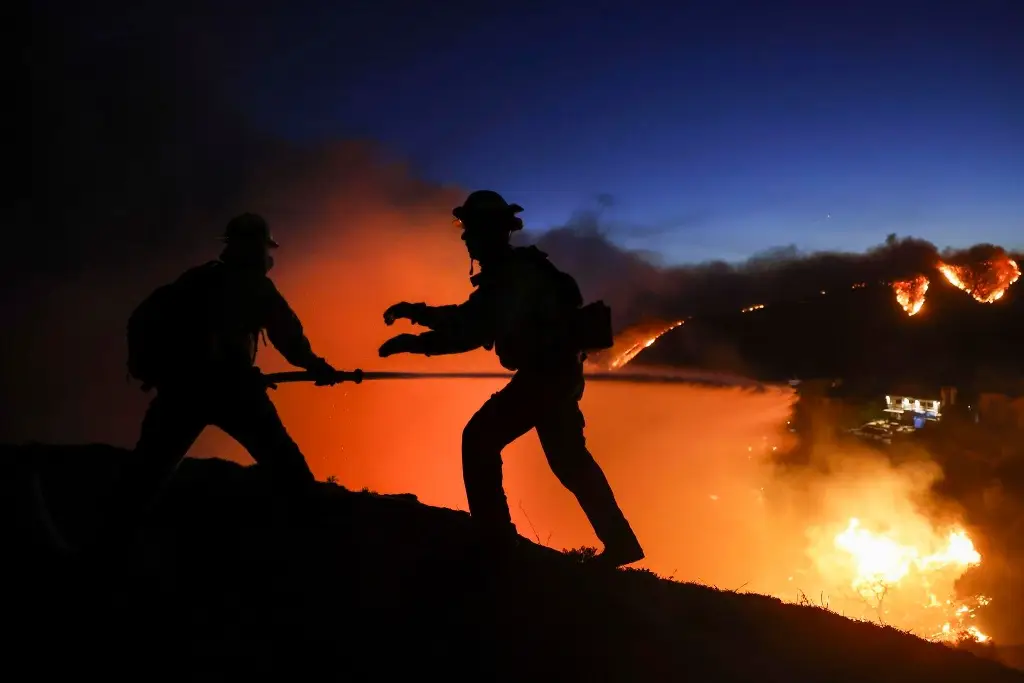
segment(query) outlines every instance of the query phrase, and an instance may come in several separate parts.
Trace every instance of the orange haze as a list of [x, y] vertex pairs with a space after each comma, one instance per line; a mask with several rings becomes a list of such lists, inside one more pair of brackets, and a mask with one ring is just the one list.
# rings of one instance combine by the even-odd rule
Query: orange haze
[[[648, 553], [643, 565], [663, 575], [796, 599], [800, 591], [827, 599], [851, 592], [851, 561], [834, 542], [855, 517], [873, 534], [890, 533], [929, 556], [948, 531], [917, 511], [912, 500], [935, 473], [896, 470], [865, 455], [830, 449], [824, 460], [846, 464], [826, 476], [779, 477], [770, 460], [773, 447], [784, 448], [794, 394], [789, 388], [771, 388], [759, 393], [741, 389], [591, 383], [583, 400], [589, 443]], [[481, 351], [436, 359], [406, 355], [380, 360], [375, 351], [388, 336], [412, 329], [406, 325], [384, 326], [381, 313], [400, 299], [437, 304], [462, 301], [470, 291], [468, 257], [447, 212], [459, 198], [441, 190], [415, 208], [393, 209], [369, 188], [321, 203], [313, 190], [308, 202], [282, 191], [296, 205], [314, 206], [309, 227], [267, 211], [282, 246], [273, 277], [304, 322], [315, 349], [339, 368], [484, 371], [501, 369], [492, 354]], [[124, 320], [144, 294], [190, 263], [214, 256], [218, 245], [210, 237], [196, 243], [194, 258], [139, 265], [135, 272], [108, 272], [33, 291], [32, 324], [2, 370], [4, 382], [21, 398], [28, 418], [11, 434], [75, 440], [134, 441], [147, 398], [124, 382]], [[322, 388], [301, 384], [283, 385], [272, 397], [318, 478], [335, 477], [348, 488], [415, 493], [424, 503], [466, 509], [459, 452], [462, 426], [501, 382], [489, 380], [382, 381]], [[572, 496], [560, 486], [544, 462], [536, 437], [532, 432], [505, 451], [505, 484], [513, 517], [521, 533], [557, 548], [599, 545]], [[239, 446], [214, 429], [207, 430], [190, 453], [250, 461]], [[924, 634], [942, 626], [945, 616], [927, 613], [893, 621]], [[272, 347], [264, 347], [257, 361], [266, 372], [288, 368]], [[935, 591], [941, 600], [962, 569], [954, 567]]]
[[[755, 578], [750, 570], [759, 537], [756, 511], [759, 473], [747, 450], [784, 427], [792, 397], [788, 390], [757, 394], [739, 389], [711, 389], [681, 386], [627, 386], [590, 384], [583, 402], [590, 445], [648, 551], [650, 567], [676, 576], [740, 585]], [[451, 229], [444, 214], [423, 219], [441, 228], [404, 231], [399, 240], [387, 225], [399, 217], [380, 214], [355, 232], [305, 246], [308, 256], [287, 244], [279, 251], [276, 281], [303, 319], [315, 348], [340, 368], [415, 370], [501, 370], [492, 354], [481, 351], [450, 357], [399, 356], [382, 361], [375, 350], [388, 336], [413, 328], [402, 324], [386, 328], [380, 314], [395, 301], [459, 302], [472, 290], [467, 278], [469, 263], [457, 231]], [[426, 503], [466, 509], [459, 456], [462, 425], [502, 382], [487, 380], [420, 380], [318, 388], [308, 385], [284, 385], [272, 394], [285, 422], [305, 453], [318, 479], [333, 475], [345, 486], [389, 492], [414, 492]], [[506, 451], [505, 482], [513, 517], [521, 533], [560, 547], [598, 544], [582, 512], [546, 466], [535, 435], [530, 433]], [[241, 448], [211, 428], [192, 451], [248, 460]], [[259, 362], [266, 371], [288, 367], [271, 347], [261, 348]]]

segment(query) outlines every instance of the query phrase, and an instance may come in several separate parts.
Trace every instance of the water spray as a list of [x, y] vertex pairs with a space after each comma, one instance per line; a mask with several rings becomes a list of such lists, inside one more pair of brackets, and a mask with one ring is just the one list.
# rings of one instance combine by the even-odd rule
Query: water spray
[[[631, 327], [617, 334], [612, 347], [592, 357], [588, 366], [611, 369], [593, 370], [584, 373], [584, 378], [589, 381], [612, 382], [631, 384], [678, 384], [718, 388], [731, 387], [762, 391], [769, 387], [777, 386], [738, 376], [686, 370], [661, 371], [652, 369], [638, 372], [622, 372], [620, 368], [666, 333], [682, 325], [683, 321], [648, 321]], [[424, 372], [402, 371], [366, 371], [357, 369], [350, 371], [336, 371], [334, 378], [336, 382], [352, 382], [358, 384], [366, 380], [488, 379], [510, 380], [514, 374], [509, 372]], [[314, 381], [318, 378], [312, 373], [305, 371], [288, 371], [263, 375], [270, 386], [284, 383]]]
[[[630, 384], [679, 384], [723, 388], [724, 387], [739, 387], [760, 391], [775, 385], [745, 378], [724, 376], [706, 375], [684, 372], [675, 373], [613, 372], [586, 372], [583, 377], [588, 381], [611, 382]], [[399, 380], [456, 379], [500, 379], [509, 380], [513, 377], [513, 373], [495, 372], [423, 372], [401, 371], [365, 371], [357, 369], [350, 371], [337, 371], [334, 378], [337, 382], [352, 382], [358, 384], [364, 381]], [[306, 371], [288, 371], [264, 374], [265, 379], [269, 385], [300, 382], [315, 381], [318, 376]]]

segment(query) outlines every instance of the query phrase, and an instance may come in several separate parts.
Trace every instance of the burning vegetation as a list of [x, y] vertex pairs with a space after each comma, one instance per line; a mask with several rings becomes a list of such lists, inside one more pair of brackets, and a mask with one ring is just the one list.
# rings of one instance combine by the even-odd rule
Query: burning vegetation
[[[865, 517], [830, 513], [821, 518], [819, 527], [806, 518], [803, 523], [813, 540], [816, 530], [829, 530], [803, 547], [815, 568], [808, 573], [797, 569], [811, 585], [822, 588], [821, 598], [830, 608], [851, 618], [881, 623], [914, 633], [925, 640], [950, 644], [993, 642], [983, 625], [978, 624], [979, 611], [992, 602], [986, 595], [959, 595], [955, 584], [967, 571], [982, 564], [982, 557], [968, 533], [959, 526], [940, 527], [909, 507], [910, 492], [902, 490], [896, 496], [899, 509], [888, 510], [888, 502], [878, 508], [871, 493], [858, 497], [846, 511], [860, 511]], [[952, 266], [940, 261], [936, 267], [952, 284], [982, 303], [997, 302], [1020, 276], [1019, 267], [1011, 258], [984, 260], [981, 266]], [[620, 369], [682, 322], [652, 321], [630, 327], [619, 335], [614, 346], [599, 357], [590, 358], [590, 366], [608, 370]], [[922, 275], [891, 283], [898, 302], [909, 317], [922, 311], [931, 282], [927, 276]], [[780, 586], [765, 590], [783, 600], [793, 602], [793, 596]], [[742, 309], [743, 314], [765, 309], [764, 303]], [[722, 498], [716, 491], [707, 497], [713, 504], [720, 505]], [[853, 283], [852, 289], [865, 288], [866, 282]], [[764, 489], [760, 488], [757, 498], [763, 505]], [[799, 591], [796, 602], [808, 599]]]
[[[1021, 267], [1003, 248], [994, 245], [982, 244], [963, 251], [943, 253], [943, 259], [932, 245], [914, 247], [914, 240], [907, 240], [907, 244], [916, 249], [928, 249], [931, 253], [919, 254], [915, 257], [874, 264], [871, 282], [891, 286], [899, 305], [909, 317], [916, 316], [924, 309], [929, 289], [936, 280], [942, 280], [967, 293], [979, 303], [993, 303], [1003, 298], [1010, 287], [1020, 279]], [[861, 279], [867, 266], [849, 266], [850, 290], [867, 289], [869, 281]], [[766, 309], [766, 303], [758, 303], [739, 308], [740, 312], [745, 314]], [[806, 282], [789, 290], [788, 296], [792, 297], [794, 291], [810, 292], [816, 282]], [[892, 273], [898, 270], [904, 271], [903, 279], [892, 279]], [[828, 295], [829, 289], [816, 289], [819, 295]], [[907, 278], [905, 274], [917, 271], [917, 275]], [[828, 279], [823, 270], [819, 279]], [[700, 286], [694, 286], [694, 291], [702, 290]], [[789, 301], [780, 297], [774, 301]]]
[[[939, 522], [920, 505], [940, 471], [931, 465], [893, 466], [870, 451], [844, 449], [821, 454], [831, 462], [826, 473], [801, 469], [797, 479], [783, 483], [769, 474], [762, 480], [773, 489], [762, 490], [758, 503], [775, 531], [770, 535], [779, 540], [783, 528], [797, 532], [803, 539], [772, 558], [775, 563], [788, 566], [790, 574], [782, 584], [776, 579], [763, 585], [763, 590], [784, 601], [819, 605], [852, 619], [874, 622], [907, 631], [929, 641], [955, 645], [962, 643], [992, 643], [992, 639], [980, 620], [991, 599], [984, 595], [964, 595], [957, 591], [958, 582], [969, 570], [981, 566], [983, 559], [966, 530], [953, 520]], [[804, 508], [790, 519], [785, 509], [806, 494], [820, 498], [815, 510]], [[777, 446], [765, 446], [773, 453]], [[801, 553], [807, 562], [798, 561]]]
[[896, 626], [915, 630], [928, 640], [953, 643], [966, 640], [984, 643], [990, 638], [973, 623], [976, 607], [988, 604], [987, 597], [978, 596], [963, 600], [956, 599], [952, 585], [968, 568], [981, 564], [981, 557], [967, 533], [961, 529], [952, 529], [944, 536], [925, 529], [912, 533], [895, 525], [886, 532], [872, 531], [864, 527], [859, 518], [851, 518], [845, 529], [834, 537], [834, 547], [842, 556], [837, 564], [848, 572], [850, 586], [856, 597], [877, 614], [879, 620]]
[[1020, 278], [1021, 271], [1017, 263], [1004, 253], [1000, 253], [991, 258], [972, 265], [965, 264], [955, 265], [940, 261], [937, 268], [950, 284], [969, 294], [977, 301], [983, 303], [992, 303], [1002, 298], [1010, 286]]
[[588, 365], [594, 368], [602, 370], [615, 370], [624, 366], [634, 359], [640, 352], [651, 346], [664, 334], [682, 325], [683, 321], [666, 322], [658, 320], [641, 323], [628, 328], [616, 336], [613, 347], [600, 353], [591, 354], [588, 359]]
[[927, 291], [930, 283], [928, 278], [922, 275], [909, 280], [904, 280], [893, 282], [893, 288], [896, 294], [897, 302], [909, 316], [914, 316], [921, 310], [924, 304]]
[[[968, 252], [968, 262], [956, 265], [939, 260], [935, 267], [948, 283], [967, 293], [979, 303], [993, 303], [1001, 299], [1007, 291], [1020, 277], [1021, 271], [1017, 263], [999, 248], [995, 252], [979, 257]], [[919, 275], [911, 279], [894, 281], [892, 285], [898, 303], [909, 316], [913, 316], [920, 312], [924, 304], [930, 281], [925, 275]]]

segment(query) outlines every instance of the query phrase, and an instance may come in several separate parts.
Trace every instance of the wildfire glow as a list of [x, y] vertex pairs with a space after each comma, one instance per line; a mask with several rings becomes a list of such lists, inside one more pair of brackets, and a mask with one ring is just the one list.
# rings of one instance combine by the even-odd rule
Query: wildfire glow
[[929, 279], [922, 274], [910, 280], [897, 281], [893, 283], [893, 288], [896, 294], [896, 299], [899, 304], [909, 316], [914, 316], [921, 310], [925, 302], [925, 297], [930, 284]]
[[588, 365], [601, 369], [610, 370], [615, 370], [624, 366], [634, 359], [641, 351], [652, 346], [659, 338], [669, 331], [682, 325], [684, 321], [677, 321], [669, 323], [662, 321], [657, 321], [638, 324], [626, 329], [617, 336], [612, 348], [597, 354], [591, 354], [588, 358]]
[[1010, 286], [1020, 278], [1021, 271], [1017, 263], [1008, 257], [1003, 256], [974, 266], [948, 264], [940, 261], [937, 268], [951, 284], [969, 294], [976, 300], [982, 303], [992, 303], [1002, 298]]
[[751, 312], [756, 310], [760, 310], [765, 308], [764, 304], [756, 304], [743, 309], [741, 312], [746, 313]]
[[861, 527], [858, 519], [853, 517], [845, 531], [835, 537], [836, 546], [850, 554], [856, 561], [857, 573], [852, 586], [861, 593], [866, 590], [872, 595], [877, 594], [879, 586], [897, 583], [913, 570], [926, 571], [951, 565], [965, 567], [980, 563], [981, 558], [975, 549], [972, 542], [963, 531], [950, 532], [947, 546], [932, 554], [923, 556], [916, 547], [901, 544], [890, 537], [872, 533]]
[[[849, 585], [862, 602], [878, 612], [880, 619], [890, 618], [895, 624], [922, 624], [922, 619], [933, 619], [933, 626], [925, 637], [929, 640], [951, 642], [967, 639], [986, 643], [990, 638], [970, 622], [975, 618], [975, 608], [989, 603], [988, 598], [981, 596], [965, 601], [954, 600], [952, 596], [940, 598], [937, 593], [945, 591], [952, 593], [952, 583], [968, 568], [981, 563], [981, 557], [966, 532], [958, 529], [950, 531], [946, 536], [933, 539], [920, 539], [920, 543], [909, 543], [894, 532], [875, 532], [863, 527], [859, 518], [851, 518], [846, 528], [834, 537], [834, 546], [846, 556], [849, 573]], [[912, 607], [915, 600], [919, 603], [917, 608]]]

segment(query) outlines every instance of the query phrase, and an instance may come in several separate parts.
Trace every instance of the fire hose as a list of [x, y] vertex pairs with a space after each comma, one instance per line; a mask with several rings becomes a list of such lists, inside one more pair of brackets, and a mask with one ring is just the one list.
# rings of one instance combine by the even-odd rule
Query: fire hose
[[[634, 384], [681, 384], [723, 387], [745, 386], [762, 390], [769, 384], [753, 380], [730, 377], [717, 377], [681, 374], [662, 374], [607, 372], [586, 372], [583, 377], [589, 381], [601, 381]], [[359, 384], [365, 381], [394, 380], [456, 379], [512, 379], [513, 373], [491, 372], [422, 372], [400, 371], [365, 371], [357, 369], [350, 371], [337, 371], [334, 378], [337, 383], [350, 382]], [[268, 385], [313, 381], [319, 378], [315, 374], [305, 371], [288, 371], [284, 372], [268, 373], [263, 375]]]

